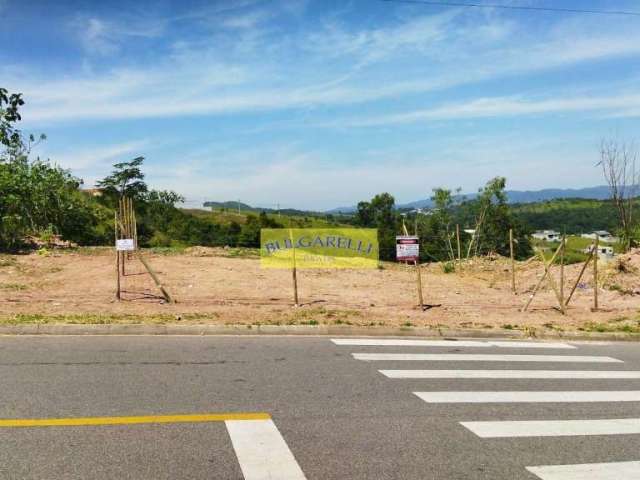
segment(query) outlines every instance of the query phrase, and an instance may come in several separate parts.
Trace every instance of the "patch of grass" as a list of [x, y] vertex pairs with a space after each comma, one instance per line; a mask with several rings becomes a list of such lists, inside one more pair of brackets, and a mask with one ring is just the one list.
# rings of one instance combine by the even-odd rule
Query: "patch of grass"
[[159, 246], [148, 249], [149, 252], [153, 254], [166, 256], [177, 255], [183, 254], [186, 249], [185, 245], [175, 244], [177, 245], [165, 246]]
[[0, 255], [0, 267], [5, 267], [14, 266], [17, 264], [17, 260], [14, 257], [6, 255]]
[[4, 290], [19, 291], [23, 291], [28, 289], [28, 286], [23, 284], [13, 283], [9, 283], [5, 284], [0, 284], [0, 289]]
[[450, 262], [443, 262], [441, 266], [443, 273], [447, 274], [456, 272], [455, 271], [456, 267], [454, 262], [448, 261]]
[[202, 320], [218, 318], [219, 314], [215, 312], [203, 314], [183, 314], [178, 316], [173, 314], [158, 314], [146, 315], [124, 314], [96, 314], [92, 313], [82, 314], [17, 314], [5, 316], [0, 316], [0, 324], [10, 325], [29, 324], [164, 324], [173, 323], [180, 320]]
[[235, 248], [231, 248], [222, 250], [222, 256], [230, 258], [259, 258], [260, 254], [259, 253], [259, 249], [255, 248], [233, 247]]
[[588, 322], [578, 329], [582, 331], [590, 332], [611, 333], [619, 332], [626, 333], [632, 333], [636, 334], [640, 333], [640, 319], [637, 318], [633, 319], [625, 317], [620, 317], [608, 322]]
[[616, 291], [623, 295], [633, 295], [633, 291], [634, 290], [625, 288], [618, 284], [613, 283], [607, 286], [608, 289], [612, 291]]
[[311, 319], [313, 320], [304, 321], [300, 322], [300, 325], [319, 325], [319, 323], [317, 320]]

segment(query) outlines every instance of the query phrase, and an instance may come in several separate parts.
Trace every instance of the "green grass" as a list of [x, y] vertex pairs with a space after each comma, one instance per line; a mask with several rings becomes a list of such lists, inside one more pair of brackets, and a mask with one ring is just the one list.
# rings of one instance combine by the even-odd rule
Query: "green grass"
[[613, 333], [625, 333], [640, 334], [640, 316], [636, 316], [635, 318], [623, 317], [619, 317], [607, 322], [587, 322], [577, 330], [588, 332]]
[[94, 314], [90, 313], [84, 314], [19, 314], [0, 316], [0, 324], [9, 325], [36, 324], [148, 324], [163, 324], [174, 323], [180, 321], [216, 319], [219, 318], [219, 314], [215, 313], [195, 314], [183, 314], [179, 315], [167, 314], [138, 315], [132, 314]]
[[4, 284], [0, 284], [0, 289], [4, 290], [19, 291], [23, 291], [28, 289], [28, 286], [23, 284], [13, 283], [8, 283]]

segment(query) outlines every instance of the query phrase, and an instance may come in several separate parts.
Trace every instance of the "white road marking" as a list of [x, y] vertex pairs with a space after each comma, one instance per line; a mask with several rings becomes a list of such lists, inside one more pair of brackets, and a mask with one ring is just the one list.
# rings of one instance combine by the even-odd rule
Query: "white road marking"
[[334, 344], [342, 346], [407, 346], [411, 347], [415, 346], [430, 347], [477, 347], [524, 348], [576, 349], [576, 347], [564, 343], [542, 342], [479, 341], [465, 340], [431, 340], [409, 339], [388, 339], [366, 338], [364, 339], [331, 339]]
[[245, 480], [306, 480], [305, 476], [283, 438], [272, 420], [243, 420], [237, 421], [233, 420], [225, 422]]
[[568, 362], [585, 363], [589, 362], [594, 363], [623, 363], [622, 361], [614, 358], [603, 356], [569, 356], [547, 355], [502, 355], [480, 354], [409, 354], [387, 353], [352, 353], [353, 357], [358, 360], [369, 361], [445, 361], [512, 362]]
[[573, 420], [539, 421], [495, 421], [461, 422], [461, 424], [481, 438], [533, 437], [562, 436], [606, 435], [629, 434], [640, 434], [640, 418], [628, 418], [626, 419]]
[[586, 464], [526, 467], [527, 470], [537, 476], [542, 480], [640, 480], [640, 461]]
[[471, 391], [456, 392], [448, 391], [442, 392], [413, 392], [420, 398], [428, 403], [526, 403], [583, 402], [640, 402], [640, 391]]
[[640, 371], [586, 371], [582, 370], [574, 371], [540, 370], [379, 370], [379, 372], [389, 378], [400, 379], [640, 379]]

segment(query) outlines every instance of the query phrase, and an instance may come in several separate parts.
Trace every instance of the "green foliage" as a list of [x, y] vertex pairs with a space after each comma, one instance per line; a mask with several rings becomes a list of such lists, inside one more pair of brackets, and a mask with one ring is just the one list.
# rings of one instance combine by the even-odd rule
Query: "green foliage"
[[126, 196], [136, 200], [141, 200], [149, 189], [144, 181], [145, 176], [142, 172], [141, 167], [144, 161], [144, 157], [140, 156], [128, 162], [122, 162], [114, 165], [114, 171], [108, 176], [96, 183], [96, 186], [102, 189], [104, 198], [110, 200], [114, 208], [118, 198]]
[[442, 269], [445, 274], [451, 273], [455, 272], [456, 266], [455, 268], [455, 263], [452, 261], [447, 261], [442, 264]]
[[[544, 202], [525, 204], [517, 204], [512, 206], [515, 217], [520, 221], [527, 224], [534, 230], [543, 230], [547, 229], [564, 230], [568, 234], [578, 234], [592, 232], [598, 230], [606, 230], [613, 233], [617, 233], [617, 215], [615, 207], [610, 200], [570, 199], [558, 199]], [[634, 208], [640, 207], [640, 198], [634, 202]]]
[[356, 216], [356, 224], [361, 227], [368, 228], [378, 228], [378, 234], [380, 257], [381, 260], [391, 260], [395, 259], [395, 250], [396, 236], [399, 229], [398, 215], [394, 208], [395, 206], [395, 200], [393, 196], [388, 193], [377, 194], [370, 202], [363, 201], [358, 204], [358, 208]]

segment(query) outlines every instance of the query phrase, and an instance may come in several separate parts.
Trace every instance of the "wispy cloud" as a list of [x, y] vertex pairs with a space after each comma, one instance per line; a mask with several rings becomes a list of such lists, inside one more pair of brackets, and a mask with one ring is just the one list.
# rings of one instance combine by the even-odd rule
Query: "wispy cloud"
[[150, 144], [149, 139], [142, 139], [107, 145], [95, 145], [87, 147], [53, 150], [45, 143], [38, 147], [34, 153], [44, 158], [50, 158], [57, 164], [64, 168], [72, 170], [74, 174], [80, 176], [87, 185], [92, 185], [95, 181], [108, 173], [114, 163], [127, 160], [132, 156], [144, 155]]
[[76, 32], [85, 51], [91, 54], [110, 55], [119, 52], [124, 43], [140, 38], [151, 38], [160, 36], [164, 31], [167, 22], [159, 18], [148, 18], [141, 16], [131, 19], [112, 19], [108, 20], [93, 16], [79, 16], [72, 21], [70, 27], [72, 31]]
[[[75, 72], [73, 78], [32, 71], [29, 78], [6, 75], [7, 83], [24, 92], [28, 100], [24, 119], [35, 121], [166, 117], [350, 105], [451, 88], [462, 85], [527, 72], [537, 72], [592, 60], [640, 54], [640, 29], [602, 29], [596, 34], [578, 24], [560, 25], [540, 39], [521, 33], [513, 20], [473, 16], [455, 9], [441, 14], [396, 19], [385, 27], [351, 30], [333, 20], [308, 33], [306, 28], [295, 37], [281, 35], [278, 30], [256, 30], [253, 26], [266, 20], [264, 9], [246, 9], [221, 18], [222, 28], [207, 40], [174, 42], [173, 50], [152, 66], [124, 67], [115, 62], [109, 70]], [[151, 19], [134, 28], [129, 24], [89, 17], [82, 20], [86, 49], [105, 54], [117, 52], [123, 42], [138, 36], [152, 38], [166, 33], [167, 19]], [[225, 24], [245, 33], [224, 33]], [[488, 111], [489, 106], [475, 105], [476, 110]]]
[[481, 98], [465, 102], [449, 104], [430, 109], [416, 110], [400, 113], [368, 117], [343, 121], [338, 121], [334, 124], [330, 123], [326, 126], [351, 126], [362, 127], [414, 123], [430, 121], [519, 116], [553, 113], [565, 113], [591, 111], [601, 111], [615, 114], [615, 112], [630, 112], [635, 108], [640, 108], [640, 93], [615, 96], [596, 97], [590, 96], [571, 98], [552, 98], [533, 100], [520, 97], [503, 97]]

